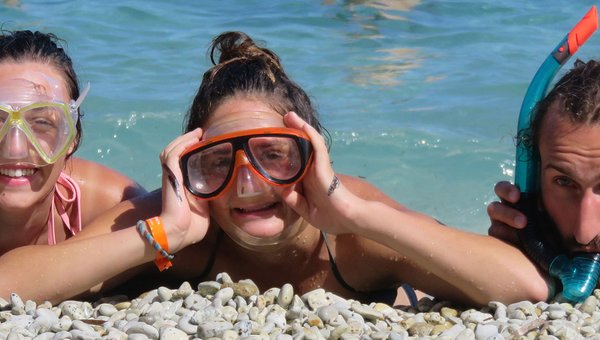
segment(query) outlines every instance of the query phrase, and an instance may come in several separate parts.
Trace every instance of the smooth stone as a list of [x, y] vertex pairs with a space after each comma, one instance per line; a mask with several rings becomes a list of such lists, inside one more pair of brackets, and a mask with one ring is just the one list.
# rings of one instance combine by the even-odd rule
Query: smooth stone
[[185, 340], [189, 339], [189, 336], [185, 332], [174, 327], [164, 327], [160, 329], [160, 339], [163, 340]]
[[292, 285], [288, 283], [287, 283], [282, 286], [280, 290], [277, 298], [277, 302], [281, 307], [286, 308], [292, 303], [294, 296], [294, 290]]
[[408, 331], [409, 335], [413, 336], [422, 337], [426, 337], [430, 335], [433, 330], [434, 326], [424, 322], [419, 322], [414, 324], [408, 329]]
[[1, 296], [0, 299], [0, 309], [5, 309], [9, 304], [9, 302], [4, 299]]
[[359, 302], [353, 302], [351, 305], [351, 309], [366, 319], [373, 320], [384, 319], [383, 314], [366, 305], [364, 305]]
[[151, 339], [158, 339], [159, 335], [158, 330], [154, 327], [142, 322], [132, 321], [128, 322], [124, 329], [125, 333], [126, 333], [130, 336], [137, 333], [142, 334], [146, 336]]
[[224, 302], [225, 303], [233, 298], [234, 294], [233, 288], [229, 287], [224, 287], [217, 291], [214, 296], [214, 300], [219, 299], [221, 300], [220, 306], [222, 306]]
[[119, 311], [117, 309], [114, 305], [107, 303], [103, 303], [98, 306], [97, 307], [97, 311], [99, 315], [107, 316], [110, 317]]
[[221, 337], [225, 331], [233, 328], [233, 325], [231, 323], [224, 321], [209, 321], [203, 323], [198, 326], [197, 336], [203, 338], [217, 337]]
[[313, 311], [317, 310], [320, 307], [327, 305], [329, 305], [329, 301], [326, 296], [325, 289], [319, 288], [314, 290], [313, 290], [302, 295], [301, 299], [310, 306]]
[[197, 333], [198, 328], [197, 324], [191, 324], [192, 314], [190, 313], [182, 316], [179, 320], [177, 325], [179, 329], [180, 329], [184, 332], [189, 335], [193, 335]]
[[170, 289], [166, 287], [162, 287], [162, 286], [157, 289], [157, 294], [160, 301], [170, 301], [173, 296], [173, 290]]
[[585, 300], [581, 305], [579, 308], [582, 312], [592, 315], [596, 310], [598, 306], [598, 298], [595, 297], [597, 296], [592, 295], [585, 299]]
[[475, 338], [478, 340], [484, 340], [491, 339], [499, 335], [498, 328], [497, 326], [490, 324], [479, 324], [476, 326], [475, 333]]
[[44, 308], [36, 309], [35, 315], [35, 319], [34, 323], [37, 323], [40, 327], [39, 331], [43, 333], [51, 329], [53, 325], [59, 322], [59, 319], [55, 312], [49, 309]]
[[70, 332], [73, 338], [73, 339], [82, 340], [94, 340], [99, 338], [100, 336], [98, 333], [94, 332], [90, 332], [84, 331], [77, 329], [72, 329]]
[[241, 281], [237, 283], [224, 283], [222, 287], [228, 287], [232, 288], [235, 296], [241, 296], [246, 299], [252, 296], [260, 294], [258, 287], [252, 282], [243, 282]]
[[233, 281], [229, 275], [228, 273], [224, 272], [217, 274], [216, 279], [216, 281], [223, 284], [224, 283], [233, 283]]
[[26, 300], [25, 303], [24, 309], [26, 314], [33, 315], [35, 315], [35, 313], [37, 306], [36, 302], [35, 302], [31, 300]]
[[66, 331], [70, 329], [73, 321], [67, 316], [63, 316], [58, 320], [59, 321], [51, 326], [51, 331], [57, 332], [57, 333], [61, 331]]
[[87, 324], [80, 320], [74, 320], [72, 324], [72, 329], [80, 330], [81, 331], [85, 333], [89, 333], [91, 334], [96, 332], [95, 330], [92, 326]]
[[317, 314], [319, 317], [324, 323], [328, 323], [332, 320], [336, 318], [339, 314], [338, 310], [334, 307], [330, 305], [326, 306], [322, 306], [317, 309]]
[[17, 315], [24, 314], [25, 312], [25, 305], [24, 303], [18, 294], [14, 293], [11, 293], [9, 297], [10, 304], [12, 307], [11, 306], [11, 311], [12, 313]]
[[173, 296], [171, 297], [174, 299], [184, 299], [194, 293], [194, 291], [191, 285], [188, 281], [184, 281], [177, 290], [173, 292]]
[[445, 318], [452, 317], [456, 317], [458, 316], [458, 312], [456, 309], [448, 307], [442, 307], [440, 311], [440, 314]]
[[507, 307], [503, 303], [496, 301], [492, 301], [488, 303], [488, 306], [494, 309], [495, 310], [494, 314], [494, 318], [497, 319], [503, 319], [507, 317]]

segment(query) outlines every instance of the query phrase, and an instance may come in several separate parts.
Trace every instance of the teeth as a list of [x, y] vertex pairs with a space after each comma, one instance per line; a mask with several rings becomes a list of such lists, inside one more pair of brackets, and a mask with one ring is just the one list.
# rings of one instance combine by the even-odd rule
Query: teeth
[[0, 169], [0, 175], [11, 177], [15, 177], [32, 176], [35, 171], [35, 169]]

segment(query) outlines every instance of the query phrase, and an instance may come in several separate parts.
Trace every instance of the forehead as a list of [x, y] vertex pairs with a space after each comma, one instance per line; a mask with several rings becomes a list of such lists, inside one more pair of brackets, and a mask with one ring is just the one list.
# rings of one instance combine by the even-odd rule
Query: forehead
[[257, 99], [239, 98], [234, 97], [227, 100], [217, 107], [205, 124], [203, 138], [209, 138], [226, 133], [264, 127], [284, 127], [283, 116], [277, 112], [265, 103]]
[[542, 123], [539, 140], [539, 149], [542, 160], [550, 158], [559, 155], [573, 155], [579, 158], [587, 158], [600, 160], [600, 123], [593, 123], [589, 124], [572, 122], [569, 118], [561, 116], [554, 109], [550, 109], [544, 118]]
[[10, 62], [6, 61], [0, 63], [0, 101], [7, 102], [13, 102], [43, 100], [52, 100], [69, 101], [68, 93], [62, 77], [62, 73], [58, 71], [53, 67], [47, 64], [35, 62]]

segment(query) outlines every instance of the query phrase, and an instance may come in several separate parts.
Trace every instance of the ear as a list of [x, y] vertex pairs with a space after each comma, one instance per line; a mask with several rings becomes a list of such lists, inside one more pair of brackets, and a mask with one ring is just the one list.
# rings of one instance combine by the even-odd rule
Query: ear
[[67, 151], [67, 155], [71, 156], [71, 155], [77, 147], [78, 143], [76, 139], [74, 139], [69, 147]]

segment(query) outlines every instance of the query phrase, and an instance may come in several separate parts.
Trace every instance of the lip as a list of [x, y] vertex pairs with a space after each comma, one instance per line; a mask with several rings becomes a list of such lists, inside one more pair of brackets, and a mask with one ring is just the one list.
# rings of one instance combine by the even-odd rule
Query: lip
[[280, 202], [264, 202], [266, 203], [247, 205], [232, 207], [233, 213], [235, 216], [250, 219], [258, 219], [265, 218], [273, 216], [276, 209], [280, 206]]
[[600, 249], [596, 248], [598, 247], [590, 246], [578, 246], [580, 247], [575, 247], [571, 249], [571, 253], [600, 253]]
[[[39, 172], [39, 168], [29, 166], [13, 165], [6, 165], [4, 166], [0, 166], [0, 183], [1, 183], [7, 186], [20, 186], [27, 185], [31, 183], [35, 175]], [[20, 176], [16, 177], [11, 176], [5, 173], [11, 171], [16, 171], [19, 176], [18, 171], [22, 171], [31, 172], [30, 174], [26, 175], [21, 174]]]

